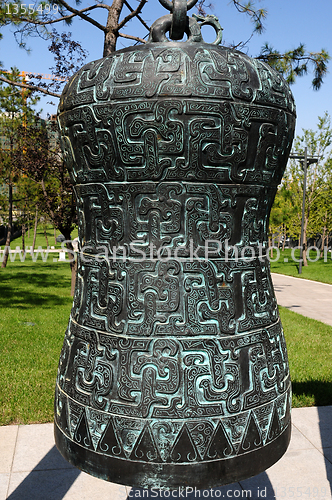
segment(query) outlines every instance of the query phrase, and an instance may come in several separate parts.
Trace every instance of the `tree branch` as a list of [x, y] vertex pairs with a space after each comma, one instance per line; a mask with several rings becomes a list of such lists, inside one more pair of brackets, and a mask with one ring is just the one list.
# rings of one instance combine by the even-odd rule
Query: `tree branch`
[[121, 37], [137, 41], [143, 43], [147, 43], [146, 40], [145, 40], [141, 38], [130, 35], [129, 35], [122, 33], [118, 32], [118, 35]]
[[231, 45], [231, 47], [232, 49], [243, 50], [244, 47], [246, 47], [253, 37], [254, 35], [254, 33], [252, 33], [248, 39], [244, 42], [242, 41], [235, 45]]
[[[39, 25], [43, 26], [56, 23], [61, 21], [65, 21], [71, 19], [80, 14], [74, 13], [72, 13], [72, 14], [55, 19], [51, 19], [46, 21], [43, 21], [39, 19], [27, 18], [21, 16], [17, 19], [21, 22], [30, 23], [35, 25]], [[109, 9], [109, 7], [104, 4], [95, 4], [97, 5], [90, 6], [80, 10], [81, 11], [76, 11], [82, 13], [86, 12], [91, 11], [97, 8], [104, 8]], [[87, 18], [90, 19], [91, 21], [91, 18]]]
[[[17, 16], [17, 18], [13, 15], [12, 14], [12, 18], [14, 22], [15, 20], [19, 23], [27, 23], [36, 25], [40, 25], [45, 26], [43, 25], [53, 24], [61, 21], [65, 21], [71, 19], [77, 15], [75, 14], [70, 14], [70, 15], [59, 17], [61, 18], [54, 19], [50, 19], [46, 21], [41, 20], [43, 19], [25, 17], [23, 16]], [[97, 6], [94, 6], [83, 9], [83, 11], [87, 11], [95, 8]]]
[[38, 87], [38, 86], [24, 84], [19, 82], [15, 82], [4, 77], [5, 76], [0, 75], [0, 81], [2, 81], [13, 86], [16, 86], [30, 90], [37, 91], [44, 93], [44, 94], [59, 98], [61, 97], [61, 95], [56, 93], [54, 93], [42, 87]]
[[[281, 60], [284, 59], [287, 54], [278, 54], [273, 53], [269, 54], [261, 54], [255, 57], [255, 59], [258, 59], [263, 61], [266, 62], [269, 60], [273, 60], [277, 59]], [[313, 56], [317, 55], [317, 56], [321, 53], [310, 53], [310, 54], [303, 56], [298, 56], [294, 57], [294, 61], [310, 61], [314, 63], [316, 63], [317, 59]]]
[[138, 17], [136, 16], [139, 15], [142, 9], [147, 2], [149, 0], [140, 0], [140, 2], [137, 8], [138, 9], [132, 10], [130, 7], [131, 12], [118, 24], [118, 30], [120, 29], [126, 24], [134, 17]]
[[95, 20], [84, 14], [83, 12], [87, 10], [87, 9], [91, 10], [93, 8], [97, 8], [97, 7], [109, 9], [106, 5], [100, 3], [95, 6], [92, 6], [86, 9], [79, 10], [75, 9], [68, 4], [65, 0], [58, 0], [58, 3], [62, 5], [64, 7], [70, 12], [78, 16], [97, 27], [99, 29], [105, 32], [106, 31], [106, 27]]
[[[139, 14], [136, 14], [136, 16], [138, 19], [149, 32], [150, 30], [150, 28], [141, 17]], [[133, 10], [131, 6], [130, 6], [127, 0], [124, 0], [124, 3], [126, 6], [130, 11], [131, 12], [133, 12], [134, 8]]]
[[250, 1], [249, 0], [247, 4], [242, 4], [240, 1], [236, 0], [232, 0], [233, 3], [238, 12], [248, 14], [255, 25], [255, 32], [261, 33], [264, 31], [264, 27], [262, 21], [265, 17], [266, 19], [267, 11], [264, 9], [260, 9], [254, 10]]
[[[62, 21], [68, 20], [71, 19], [77, 15], [75, 14], [69, 14], [71, 15], [61, 17], [56, 19], [51, 19], [47, 21], [43, 21], [39, 19], [29, 18], [23, 17], [21, 16], [16, 19], [20, 23], [26, 23], [35, 25], [39, 25], [43, 26], [56, 23]], [[13, 17], [12, 15], [13, 19], [14, 21], [14, 15]]]

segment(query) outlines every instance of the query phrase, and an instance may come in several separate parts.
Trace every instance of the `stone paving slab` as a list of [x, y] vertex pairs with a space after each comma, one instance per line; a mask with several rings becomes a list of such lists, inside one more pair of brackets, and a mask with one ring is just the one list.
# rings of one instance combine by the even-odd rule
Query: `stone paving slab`
[[313, 450], [315, 449], [314, 445], [293, 425], [292, 427], [292, 431], [291, 440], [289, 446], [288, 451], [299, 450]]
[[297, 408], [293, 413], [292, 417], [293, 423], [306, 439], [312, 443], [317, 449], [322, 450], [322, 448], [332, 448], [332, 427], [330, 406], [325, 407]]
[[19, 426], [14, 459], [13, 463], [12, 472], [17, 472], [45, 470], [51, 469], [52, 470], [73, 468], [58, 452], [54, 444], [53, 429], [53, 423], [48, 424], [39, 424]]
[[298, 313], [313, 319], [319, 320], [332, 326], [332, 285], [284, 275], [272, 273], [272, 279], [278, 304], [291, 310]]
[[329, 460], [324, 451], [332, 452], [331, 442], [332, 420], [332, 406], [325, 407], [299, 408], [292, 410], [292, 437], [288, 450], [281, 460], [263, 473], [240, 483], [244, 490], [249, 489], [254, 495], [256, 492], [256, 499], [263, 498], [260, 494], [267, 492], [266, 498], [273, 499], [312, 499], [316, 498], [323, 499], [332, 499], [331, 489], [332, 479], [332, 460]]
[[127, 491], [124, 486], [106, 482], [83, 473], [73, 468], [53, 471], [49, 470], [15, 473], [12, 474], [9, 487], [8, 500], [126, 500], [127, 496]]
[[[13, 459], [16, 442], [18, 431], [18, 425], [13, 425], [9, 426], [0, 427], [0, 444], [1, 448], [0, 459], [0, 474], [6, 473], [10, 473], [12, 466]], [[1, 482], [0, 487], [1, 489]]]
[[[311, 450], [291, 450], [286, 453], [282, 459], [271, 467], [266, 472], [241, 482], [241, 486], [245, 489], [250, 489], [252, 492], [263, 491], [265, 487], [268, 492], [267, 498], [287, 499], [296, 498], [331, 498], [331, 493], [330, 482], [332, 479], [332, 464], [326, 460], [320, 451], [316, 449]], [[256, 498], [260, 497], [258, 494]]]
[[[80, 473], [72, 469], [65, 469], [61, 470], [44, 470], [15, 472], [11, 474], [7, 498], [11, 500], [58, 500], [66, 498], [67, 493], [74, 484]], [[67, 497], [76, 500], [77, 496], [76, 494], [71, 497]]]
[[0, 473], [0, 500], [6, 500], [7, 498], [7, 494], [9, 483], [10, 478], [10, 474], [9, 473], [5, 474], [6, 473]]

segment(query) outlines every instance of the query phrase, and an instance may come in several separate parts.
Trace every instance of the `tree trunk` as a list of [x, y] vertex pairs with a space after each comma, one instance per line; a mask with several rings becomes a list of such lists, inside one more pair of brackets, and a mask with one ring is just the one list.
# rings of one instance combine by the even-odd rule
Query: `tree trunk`
[[322, 239], [321, 243], [321, 247], [320, 258], [324, 257], [323, 256], [324, 249], [325, 243], [326, 226], [324, 226], [323, 231]]
[[116, 44], [118, 36], [118, 28], [119, 20], [122, 8], [123, 8], [124, 0], [113, 0], [112, 5], [108, 12], [108, 16], [106, 26], [104, 42], [104, 46], [103, 57], [106, 57], [111, 54], [116, 50]]
[[105, 33], [104, 46], [103, 57], [106, 57], [115, 52], [116, 47], [117, 37], [115, 33], [111, 32], [107, 32]]
[[70, 266], [71, 272], [71, 296], [74, 296], [75, 287], [76, 281], [77, 261], [75, 257], [75, 254], [71, 239], [71, 234], [62, 229], [61, 232], [64, 236], [66, 241], [66, 245], [68, 252], [68, 258]]
[[303, 253], [302, 251], [303, 259], [303, 264], [304, 266], [308, 266], [306, 251], [307, 251], [307, 228], [308, 220], [305, 220], [303, 235]]
[[71, 269], [71, 295], [73, 298], [75, 291], [76, 280], [77, 270], [77, 260], [74, 259], [72, 263], [70, 263]]
[[280, 232], [279, 231], [278, 240], [278, 250], [280, 247], [280, 245], [282, 233]]
[[325, 240], [326, 231], [327, 229], [326, 225], [327, 215], [327, 211], [325, 214], [325, 225], [324, 225], [322, 238], [321, 249], [320, 258], [324, 257], [323, 256]]
[[12, 197], [13, 191], [12, 183], [10, 181], [9, 184], [9, 199], [8, 197], [9, 205], [9, 214], [7, 230], [7, 234], [3, 259], [1, 266], [3, 268], [5, 268], [7, 264], [10, 247], [11, 238], [12, 232], [12, 215], [13, 201]]
[[38, 205], [36, 208], [35, 220], [34, 231], [33, 242], [31, 250], [32, 254], [34, 252], [36, 239], [37, 230], [38, 220]]
[[286, 237], [286, 226], [287, 225], [283, 224], [283, 242], [282, 251], [286, 250], [285, 249]]
[[272, 259], [273, 258], [273, 254], [272, 243], [270, 236], [268, 239], [268, 246], [270, 251], [270, 255]]
[[46, 225], [44, 225], [43, 230], [44, 230], [44, 234], [46, 241], [47, 247], [49, 247], [49, 243], [46, 231]]
[[72, 242], [70, 241], [69, 240], [66, 244], [68, 251], [69, 249], [69, 254], [68, 256], [70, 265], [71, 273], [71, 296], [74, 296], [76, 280], [77, 265], [77, 261], [75, 258]]
[[22, 226], [22, 250], [24, 253], [25, 249], [25, 234], [26, 230], [25, 223], [23, 223]]

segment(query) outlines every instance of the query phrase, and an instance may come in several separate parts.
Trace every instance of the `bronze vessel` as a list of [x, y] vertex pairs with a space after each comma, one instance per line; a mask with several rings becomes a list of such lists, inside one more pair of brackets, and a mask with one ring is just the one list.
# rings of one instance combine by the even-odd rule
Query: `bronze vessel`
[[[276, 462], [286, 450], [290, 439], [291, 387], [286, 348], [271, 279], [267, 249], [267, 234], [270, 209], [285, 168], [294, 133], [295, 109], [292, 94], [282, 77], [269, 66], [238, 51], [220, 46], [221, 30], [216, 18], [187, 17], [187, 9], [197, 2], [159, 0], [172, 12], [153, 23], [148, 44], [127, 48], [83, 67], [68, 83], [62, 95], [58, 116], [64, 155], [75, 186], [78, 207], [80, 248], [75, 298], [60, 358], [55, 399], [55, 436], [58, 449], [67, 460], [84, 471], [109, 481], [141, 487], [175, 488], [188, 485], [203, 488], [227, 484], [258, 474]], [[211, 23], [217, 34], [215, 44], [203, 42], [200, 26]], [[185, 33], [189, 40], [179, 41]]]

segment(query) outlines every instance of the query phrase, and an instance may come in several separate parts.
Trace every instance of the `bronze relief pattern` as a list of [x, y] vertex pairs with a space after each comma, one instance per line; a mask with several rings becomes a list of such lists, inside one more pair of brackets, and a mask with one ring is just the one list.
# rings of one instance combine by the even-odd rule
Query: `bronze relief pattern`
[[55, 405], [56, 425], [67, 439], [102, 458], [108, 456], [129, 463], [155, 464], [159, 471], [170, 465], [219, 462], [242, 456], [267, 446], [290, 428], [290, 381], [286, 348], [271, 279], [267, 251], [268, 218], [278, 184], [285, 168], [294, 132], [295, 110], [292, 95], [282, 78], [268, 66], [241, 53], [222, 47], [171, 42], [167, 45], [159, 43], [124, 50], [104, 59], [86, 65], [68, 84], [61, 99], [59, 118], [64, 153], [75, 187], [79, 217], [80, 252], [75, 298], [59, 364]]

